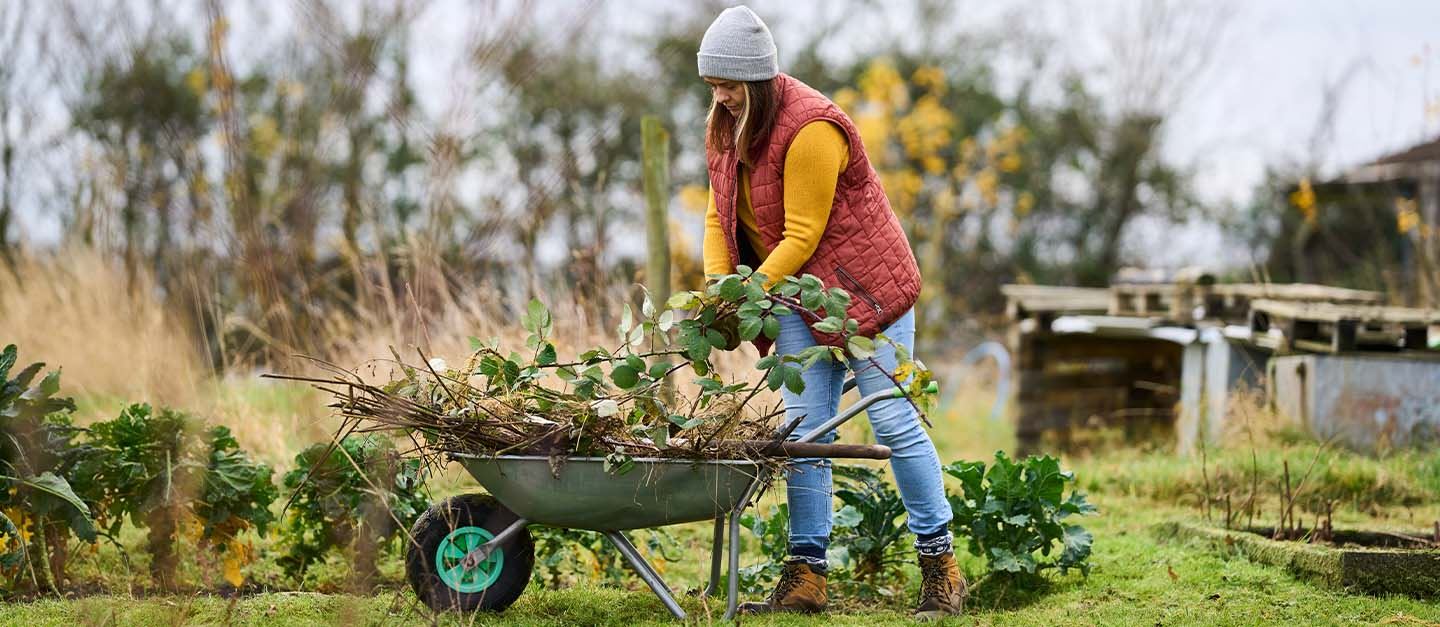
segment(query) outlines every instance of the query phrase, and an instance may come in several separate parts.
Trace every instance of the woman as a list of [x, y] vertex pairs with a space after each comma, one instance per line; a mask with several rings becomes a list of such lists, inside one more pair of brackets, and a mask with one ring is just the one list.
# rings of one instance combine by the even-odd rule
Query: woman
[[[703, 250], [706, 274], [727, 274], [746, 263], [773, 280], [810, 272], [829, 285], [844, 287], [854, 297], [848, 315], [860, 322], [860, 333], [872, 337], [878, 332], [914, 351], [914, 306], [921, 286], [917, 263], [850, 118], [822, 94], [777, 69], [776, 50], [768, 27], [746, 6], [725, 9], [705, 33], [698, 55], [699, 74], [714, 91], [707, 124], [707, 161], [711, 187]], [[917, 616], [931, 618], [962, 612], [967, 587], [954, 559], [948, 527], [951, 516], [937, 454], [912, 405], [902, 398], [875, 404], [868, 413], [877, 441], [892, 448], [892, 467], [913, 531], [923, 577]], [[799, 460], [786, 472], [790, 520], [789, 551], [778, 585], [765, 602], [745, 604], [748, 611], [823, 611], [826, 605], [826, 557], [832, 518], [832, 481], [829, 460]], [[803, 417], [797, 435], [817, 426], [836, 414], [846, 367], [855, 371], [862, 394], [872, 394], [894, 386], [887, 373], [896, 369], [895, 349], [886, 346], [875, 358], [886, 372], [878, 371], [869, 360], [817, 364], [804, 372], [804, 393], [783, 392], [788, 417]], [[785, 315], [775, 345], [780, 354], [794, 354], [817, 344], [808, 319]], [[756, 343], [763, 355], [772, 347], [763, 335]], [[833, 431], [821, 440], [833, 442]]]

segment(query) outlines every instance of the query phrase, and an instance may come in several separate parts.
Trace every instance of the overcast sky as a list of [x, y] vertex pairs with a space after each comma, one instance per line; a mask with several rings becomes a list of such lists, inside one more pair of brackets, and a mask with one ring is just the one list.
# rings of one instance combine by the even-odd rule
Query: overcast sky
[[[1192, 0], [1179, 8], [1206, 15], [1225, 14], [1222, 36], [1209, 41], [1206, 71], [1186, 83], [1170, 116], [1164, 148], [1169, 158], [1192, 169], [1203, 198], [1218, 203], [1244, 204], [1268, 165], [1316, 164], [1325, 175], [1440, 134], [1440, 0]], [[1061, 64], [1084, 70], [1103, 89], [1124, 89], [1111, 79], [1120, 65], [1107, 39], [1145, 0], [963, 0], [955, 4], [957, 30], [994, 33], [1017, 27], [1050, 34], [1049, 55]], [[436, 0], [417, 23], [415, 80], [422, 102], [437, 115], [468, 86], [454, 82], [454, 69], [470, 28], [483, 23], [493, 4], [468, 0]], [[749, 4], [773, 25], [782, 62], [818, 23], [833, 18], [849, 4], [787, 0], [755, 0]], [[593, 17], [606, 37], [602, 45], [624, 48], [626, 40], [677, 9], [675, 4], [660, 0], [614, 0], [597, 3]], [[902, 26], [912, 17], [887, 12], [881, 0], [824, 47], [834, 54], [883, 47], [886, 29], [873, 28], [876, 18]], [[1191, 227], [1181, 230], [1180, 245], [1169, 242], [1155, 250], [1157, 263], [1168, 266], [1209, 258], [1223, 245], [1215, 228]], [[1331, 136], [1310, 149], [1321, 109], [1321, 96], [1327, 84], [1342, 85]], [[260, 23], [246, 25], [242, 1], [231, 12], [237, 32], [249, 28], [274, 34], [290, 26], [285, 4]], [[540, 24], [562, 24], [584, 1], [542, 2]], [[22, 224], [43, 240], [48, 221], [30, 209]], [[1137, 231], [1142, 249], [1160, 225], [1149, 225]]]

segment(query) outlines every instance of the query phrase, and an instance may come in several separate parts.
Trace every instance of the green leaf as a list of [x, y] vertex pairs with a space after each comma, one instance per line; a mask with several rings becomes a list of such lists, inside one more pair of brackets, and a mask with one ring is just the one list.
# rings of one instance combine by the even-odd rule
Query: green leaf
[[785, 368], [785, 387], [793, 393], [798, 394], [802, 393], [805, 388], [802, 372], [799, 368], [791, 367]]
[[756, 362], [756, 369], [759, 370], [769, 369], [779, 363], [779, 354], [772, 354], [762, 358]]
[[76, 495], [68, 482], [49, 470], [38, 475], [19, 479], [18, 483], [32, 491], [32, 506], [36, 514], [45, 515], [57, 513], [65, 517], [78, 537], [89, 542], [95, 541], [96, 533], [88, 506]]
[[621, 319], [617, 327], [617, 334], [623, 340], [627, 340], [629, 333], [634, 326], [633, 313], [628, 303], [623, 306]]
[[17, 363], [18, 355], [18, 350], [15, 344], [8, 344], [0, 354], [0, 386], [7, 382], [10, 369]]
[[785, 384], [785, 373], [787, 368], [782, 365], [769, 370], [766, 376], [766, 384], [769, 389], [778, 391]]
[[742, 321], [739, 326], [739, 334], [741, 339], [747, 341], [754, 340], [761, 333], [765, 326], [765, 322], [758, 318], [749, 318]]
[[812, 325], [813, 329], [819, 332], [833, 334], [839, 333], [841, 329], [840, 323], [833, 317], [828, 317]]
[[998, 547], [993, 547], [990, 549], [991, 555], [989, 562], [991, 570], [1003, 572], [1024, 572], [1025, 568], [1017, 556], [1010, 550]]
[[875, 355], [875, 350], [873, 341], [869, 338], [862, 336], [851, 336], [846, 344], [850, 354], [857, 359], [866, 359]]
[[671, 366], [671, 364], [667, 362], [656, 362], [658, 363], [651, 364], [648, 371], [650, 378], [658, 380], [665, 376]]
[[620, 453], [610, 453], [604, 460], [603, 468], [606, 473], [616, 475], [623, 475], [629, 472], [635, 468], [635, 463], [631, 456]]
[[537, 299], [532, 299], [527, 306], [527, 311], [523, 321], [523, 325], [526, 330], [540, 335], [544, 335], [548, 333], [551, 327], [552, 321], [551, 315], [547, 308]]
[[655, 425], [646, 430], [646, 434], [658, 448], [663, 449], [668, 448], [669, 428], [664, 425]]
[[1058, 459], [1047, 455], [1040, 457], [1031, 457], [1025, 461], [1027, 482], [1031, 484], [1031, 490], [1033, 494], [1047, 505], [1053, 508], [1059, 507], [1062, 500], [1065, 478], [1061, 473]]
[[638, 384], [639, 380], [639, 376], [637, 370], [627, 365], [619, 365], [614, 368], [611, 373], [611, 379], [618, 387], [628, 390]]
[[700, 301], [695, 292], [687, 291], [673, 294], [667, 301], [667, 306], [671, 309], [678, 309], [685, 310], [689, 309]]
[[719, 297], [727, 301], [737, 301], [745, 295], [745, 285], [739, 277], [732, 276], [721, 282], [719, 286]]
[[610, 356], [607, 350], [601, 348], [593, 348], [580, 354], [579, 360], [587, 365], [593, 365], [608, 360]]
[[822, 303], [823, 297], [819, 290], [803, 290], [801, 294], [801, 305], [805, 308], [813, 311], [819, 308]]
[[766, 337], [773, 340], [777, 338], [780, 332], [780, 323], [778, 319], [773, 316], [769, 316], [764, 319], [763, 327], [763, 331]]
[[861, 512], [853, 506], [847, 504], [835, 513], [833, 520], [835, 526], [841, 528], [858, 526], [863, 519]]
[[787, 282], [779, 286], [778, 291], [782, 296], [793, 297], [801, 292], [801, 286], [795, 283]]
[[706, 332], [705, 337], [710, 346], [723, 349], [727, 343], [726, 339], [722, 333], [714, 329], [708, 329]]
[[670, 415], [668, 418], [670, 422], [674, 424], [681, 430], [687, 430], [703, 424], [704, 420], [698, 417], [687, 418], [681, 415]]
[[712, 350], [712, 345], [708, 338], [704, 336], [696, 336], [693, 341], [686, 346], [686, 354], [692, 362], [704, 362], [709, 356]]
[[545, 366], [554, 365], [557, 361], [557, 352], [555, 346], [547, 341], [538, 354], [536, 361], [538, 365]]
[[1060, 563], [1064, 566], [1077, 565], [1089, 558], [1093, 543], [1093, 535], [1078, 525], [1066, 525], [1062, 536], [1064, 549], [1060, 558]]
[[1068, 499], [1057, 508], [1056, 518], [1061, 519], [1068, 516], [1077, 514], [1082, 515], [1094, 514], [1098, 511], [1095, 505], [1087, 502], [1085, 493], [1078, 491], [1072, 491]]

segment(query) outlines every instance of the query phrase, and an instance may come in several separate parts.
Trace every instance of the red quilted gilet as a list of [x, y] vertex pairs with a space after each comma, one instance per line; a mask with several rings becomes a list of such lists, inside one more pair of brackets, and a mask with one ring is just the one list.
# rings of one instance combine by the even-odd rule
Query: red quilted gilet
[[[916, 305], [921, 284], [919, 269], [905, 233], [889, 203], [878, 176], [867, 157], [857, 129], [845, 113], [821, 93], [782, 72], [775, 78], [779, 108], [774, 128], [756, 149], [755, 166], [749, 177], [751, 202], [762, 237], [772, 250], [783, 237], [785, 215], [783, 203], [783, 171], [785, 156], [791, 142], [804, 124], [819, 119], [829, 120], [844, 130], [849, 142], [849, 161], [839, 177], [832, 211], [818, 246], [798, 274], [814, 274], [828, 286], [840, 286], [853, 296], [848, 315], [859, 322], [859, 333], [871, 338]], [[720, 220], [725, 232], [732, 266], [739, 264], [740, 256], [737, 234], [737, 187], [740, 163], [733, 145], [724, 151], [707, 150], [708, 172]], [[839, 346], [841, 337], [811, 330], [818, 342]], [[769, 352], [771, 342], [762, 335], [755, 341], [762, 355]]]

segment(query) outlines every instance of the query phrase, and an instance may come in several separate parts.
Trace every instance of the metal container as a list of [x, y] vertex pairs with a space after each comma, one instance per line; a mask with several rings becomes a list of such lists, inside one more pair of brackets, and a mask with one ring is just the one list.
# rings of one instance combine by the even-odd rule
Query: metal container
[[458, 454], [453, 456], [493, 495], [515, 513], [534, 524], [605, 532], [637, 529], [715, 519], [736, 509], [752, 481], [761, 473], [757, 463], [745, 460], [700, 461], [636, 458], [634, 467], [622, 474], [606, 472], [603, 458], [591, 457], [567, 458], [556, 475], [552, 471], [549, 458], [541, 456], [510, 456], [488, 457]]

